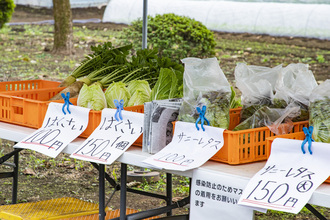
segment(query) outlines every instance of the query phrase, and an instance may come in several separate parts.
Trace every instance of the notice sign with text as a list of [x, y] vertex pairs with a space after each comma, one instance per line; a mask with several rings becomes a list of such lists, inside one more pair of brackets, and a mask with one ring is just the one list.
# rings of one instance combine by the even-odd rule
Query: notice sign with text
[[195, 220], [206, 219], [211, 220], [213, 219], [230, 220], [234, 219], [247, 220], [253, 219], [254, 214], [252, 209], [248, 207], [238, 205], [238, 201], [243, 192], [243, 190], [248, 181], [244, 180], [238, 181], [238, 178], [231, 177], [226, 175], [205, 171], [201, 169], [194, 169], [191, 188], [190, 211], [189, 220]]
[[264, 168], [259, 171], [249, 182], [242, 195], [239, 200], [239, 204], [256, 207], [288, 212], [297, 214], [305, 205], [309, 200], [316, 188], [324, 182], [329, 177], [330, 173], [329, 167], [330, 163], [329, 159], [330, 155], [330, 144], [316, 142], [312, 142], [312, 155], [307, 151], [308, 143], [305, 146], [306, 153], [304, 155], [301, 149], [302, 141], [288, 139], [276, 138], [273, 142], [270, 156]]
[[100, 164], [111, 164], [127, 150], [138, 138], [143, 132], [143, 128], [144, 114], [135, 112], [125, 111], [121, 111], [122, 116], [123, 120], [118, 121], [115, 119], [116, 109], [105, 108], [102, 111], [101, 121], [98, 127], [94, 131], [77, 149], [70, 157], [82, 160], [99, 163]]
[[224, 129], [205, 125], [205, 132], [201, 129], [197, 130], [194, 123], [182, 122], [178, 121], [175, 125], [175, 129], [172, 141], [165, 147], [160, 151], [154, 155], [144, 160], [143, 162], [160, 169], [163, 168], [163, 169], [183, 171], [196, 168], [201, 166], [207, 161], [223, 147], [223, 135]]
[[51, 102], [48, 107], [42, 126], [42, 127], [18, 143], [13, 147], [17, 148], [21, 148], [30, 149], [41, 153], [54, 158], [71, 142], [81, 134], [86, 128], [88, 124], [89, 113], [90, 109], [72, 105], [70, 105], [69, 110], [72, 113], [70, 114], [65, 107], [66, 115], [62, 110], [63, 104]]

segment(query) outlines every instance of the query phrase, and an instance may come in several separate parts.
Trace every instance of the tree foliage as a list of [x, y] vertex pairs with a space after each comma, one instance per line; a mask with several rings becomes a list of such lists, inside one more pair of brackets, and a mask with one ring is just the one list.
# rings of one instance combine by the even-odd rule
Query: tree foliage
[[[157, 15], [154, 17], [148, 16], [148, 28], [147, 39], [149, 48], [158, 48], [160, 55], [171, 57], [175, 60], [182, 59], [186, 57], [194, 57], [205, 58], [214, 55], [214, 48], [216, 44], [214, 37], [213, 32], [209, 30], [200, 22], [188, 17], [176, 15], [172, 13], [167, 14]], [[135, 49], [138, 49], [142, 47], [142, 20], [138, 19], [131, 24], [128, 28], [124, 29], [122, 37], [125, 43], [132, 43]]]
[[4, 24], [10, 21], [12, 14], [14, 11], [15, 5], [13, 0], [0, 0], [0, 30], [4, 25]]

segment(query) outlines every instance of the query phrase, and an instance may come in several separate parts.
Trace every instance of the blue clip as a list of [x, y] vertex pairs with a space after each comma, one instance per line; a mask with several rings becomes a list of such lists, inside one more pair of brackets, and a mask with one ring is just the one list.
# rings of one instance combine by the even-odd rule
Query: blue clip
[[303, 131], [304, 131], [306, 137], [302, 143], [301, 148], [301, 149], [304, 154], [306, 153], [304, 149], [305, 144], [308, 142], [308, 150], [311, 155], [312, 153], [311, 148], [312, 142], [315, 142], [312, 137], [313, 130], [313, 126], [310, 126], [309, 129], [307, 127], [303, 127]]
[[115, 107], [116, 105], [117, 110], [115, 114], [115, 118], [118, 122], [119, 121], [118, 116], [119, 115], [120, 120], [123, 120], [121, 112], [122, 109], [123, 111], [124, 101], [122, 98], [119, 103], [117, 99], [114, 100], [114, 101]]
[[209, 125], [210, 125], [209, 121], [205, 118], [206, 108], [206, 106], [203, 106], [201, 110], [200, 107], [198, 107], [196, 108], [199, 114], [199, 118], [197, 119], [195, 124], [197, 129], [198, 130], [199, 130], [198, 123], [200, 120], [201, 122], [201, 127], [204, 132], [205, 130], [204, 125], [204, 121], [206, 121], [208, 126]]
[[61, 95], [63, 98], [65, 102], [63, 105], [62, 110], [62, 112], [66, 115], [65, 109], [64, 111], [65, 106], [67, 106], [67, 110], [69, 113], [70, 115], [71, 113], [69, 109], [69, 106], [70, 104], [73, 105], [69, 100], [70, 96], [70, 94], [68, 91], [66, 96], [62, 93]]

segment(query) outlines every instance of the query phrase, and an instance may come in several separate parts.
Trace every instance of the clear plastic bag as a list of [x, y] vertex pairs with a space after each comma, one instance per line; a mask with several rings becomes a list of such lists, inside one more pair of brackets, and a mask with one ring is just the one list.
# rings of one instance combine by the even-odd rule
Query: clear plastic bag
[[316, 87], [312, 92], [310, 96], [310, 107], [309, 105], [310, 115], [309, 120], [310, 126], [313, 126], [313, 137], [315, 141], [319, 142], [330, 143], [330, 79], [327, 79], [326, 81]]
[[179, 120], [187, 122], [195, 122], [199, 116], [196, 110], [196, 106], [201, 108], [204, 104], [207, 107], [205, 117], [209, 121], [211, 126], [224, 128], [227, 129], [229, 125], [229, 115], [231, 91], [230, 85], [220, 67], [216, 58], [198, 59], [200, 58], [186, 58], [182, 60], [185, 66], [183, 84], [183, 102], [179, 112]]
[[270, 130], [277, 135], [289, 133], [293, 127], [293, 123], [291, 119], [295, 117], [300, 114], [300, 108], [293, 104], [289, 104], [285, 109], [277, 108], [271, 108], [267, 106], [264, 106], [260, 108], [251, 116], [247, 119], [242, 122], [233, 129], [233, 131], [237, 131], [241, 130], [250, 129], [267, 126]]
[[259, 108], [266, 106], [270, 106], [274, 93], [276, 82], [280, 73], [282, 69], [282, 65], [279, 65], [273, 68], [265, 67], [261, 66], [247, 65], [243, 63], [238, 63], [235, 69], [235, 73], [236, 85], [242, 93], [241, 98], [241, 102], [243, 106], [241, 113], [241, 122], [252, 116]]
[[296, 118], [292, 120], [297, 121], [303, 121], [308, 120], [309, 116], [308, 110], [309, 102], [309, 97], [312, 91], [317, 85], [317, 83], [313, 74], [308, 68], [308, 64], [296, 63], [298, 64], [291, 64], [286, 67], [282, 69], [281, 73], [280, 73], [275, 86], [275, 94], [272, 101], [272, 106], [275, 108], [284, 108], [291, 103], [294, 103], [300, 107], [301, 114]]

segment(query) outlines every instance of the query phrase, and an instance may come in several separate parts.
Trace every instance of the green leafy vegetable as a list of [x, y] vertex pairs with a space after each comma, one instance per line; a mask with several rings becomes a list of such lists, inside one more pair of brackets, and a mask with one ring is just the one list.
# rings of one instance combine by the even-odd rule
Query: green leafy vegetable
[[274, 122], [276, 120], [280, 117], [280, 115], [278, 111], [273, 111], [267, 106], [260, 106], [253, 114], [238, 125], [233, 129], [233, 131], [237, 131], [242, 130], [256, 128], [261, 127], [265, 127], [266, 125], [265, 120], [267, 119], [265, 118], [272, 117]]
[[133, 80], [128, 83], [127, 88], [132, 96], [134, 95], [135, 91], [140, 90], [144, 92], [148, 97], [150, 97], [151, 91], [149, 84], [146, 80]]
[[[209, 121], [211, 126], [216, 127], [220, 127], [226, 129], [229, 127], [229, 117], [230, 103], [230, 99], [231, 93], [225, 92], [221, 90], [216, 91], [212, 91], [204, 93], [201, 98], [198, 102], [197, 106], [201, 108], [206, 105], [206, 111], [205, 118]], [[199, 115], [196, 110], [191, 114], [187, 114], [189, 113], [179, 115], [179, 120], [187, 122], [194, 122], [198, 119]], [[190, 112], [191, 106], [185, 101], [184, 101], [180, 110], [182, 112]]]
[[113, 66], [114, 64], [123, 63], [127, 62], [126, 58], [129, 52], [133, 45], [127, 45], [115, 48], [113, 47], [111, 42], [105, 42], [103, 45], [91, 46], [92, 53], [87, 55], [85, 58], [76, 69], [74, 69], [70, 76], [69, 76], [61, 83], [59, 87], [66, 87], [70, 85], [76, 81], [76, 79], [84, 76], [89, 75], [89, 78], [92, 79], [100, 73], [105, 73], [98, 70], [105, 69], [109, 66]]
[[236, 93], [232, 86], [231, 85], [231, 90], [230, 105], [230, 109], [232, 109], [236, 108], [241, 107], [241, 104], [240, 99], [236, 99]]
[[124, 107], [128, 106], [128, 102], [131, 97], [131, 96], [127, 88], [126, 89], [126, 84], [122, 82], [115, 82], [111, 84], [110, 84], [108, 88], [106, 89], [105, 94], [107, 104], [109, 108], [116, 108], [114, 101], [116, 98], [119, 102], [122, 98], [124, 101]]
[[314, 127], [313, 132], [313, 137], [315, 141], [319, 142], [330, 143], [330, 98], [326, 98], [324, 99], [320, 99], [310, 103], [310, 125]]
[[271, 99], [269, 98], [263, 98], [259, 100], [259, 103], [246, 103], [245, 106], [244, 104], [240, 113], [240, 122], [242, 122], [249, 118], [259, 109], [264, 107], [271, 106]]
[[143, 105], [146, 102], [150, 101], [150, 95], [146, 94], [147, 93], [143, 90], [137, 89], [139, 90], [136, 90], [129, 100], [128, 105], [129, 106]]
[[77, 100], [77, 105], [83, 107], [89, 108], [97, 111], [107, 107], [107, 105], [104, 93], [101, 88], [98, 85], [94, 84], [90, 85], [92, 86], [86, 86], [88, 85], [84, 84], [81, 89]]
[[177, 97], [178, 87], [178, 80], [175, 72], [171, 69], [165, 68], [161, 68], [160, 70], [159, 77], [154, 87], [151, 92], [151, 100], [157, 100], [168, 99]]
[[267, 126], [271, 132], [275, 133], [276, 135], [289, 133], [293, 127], [292, 118], [298, 117], [296, 116], [300, 114], [300, 109], [297, 105], [291, 104], [284, 108], [273, 108], [266, 106], [260, 108], [250, 117], [242, 122], [233, 129], [233, 131], [243, 130], [250, 129]]

